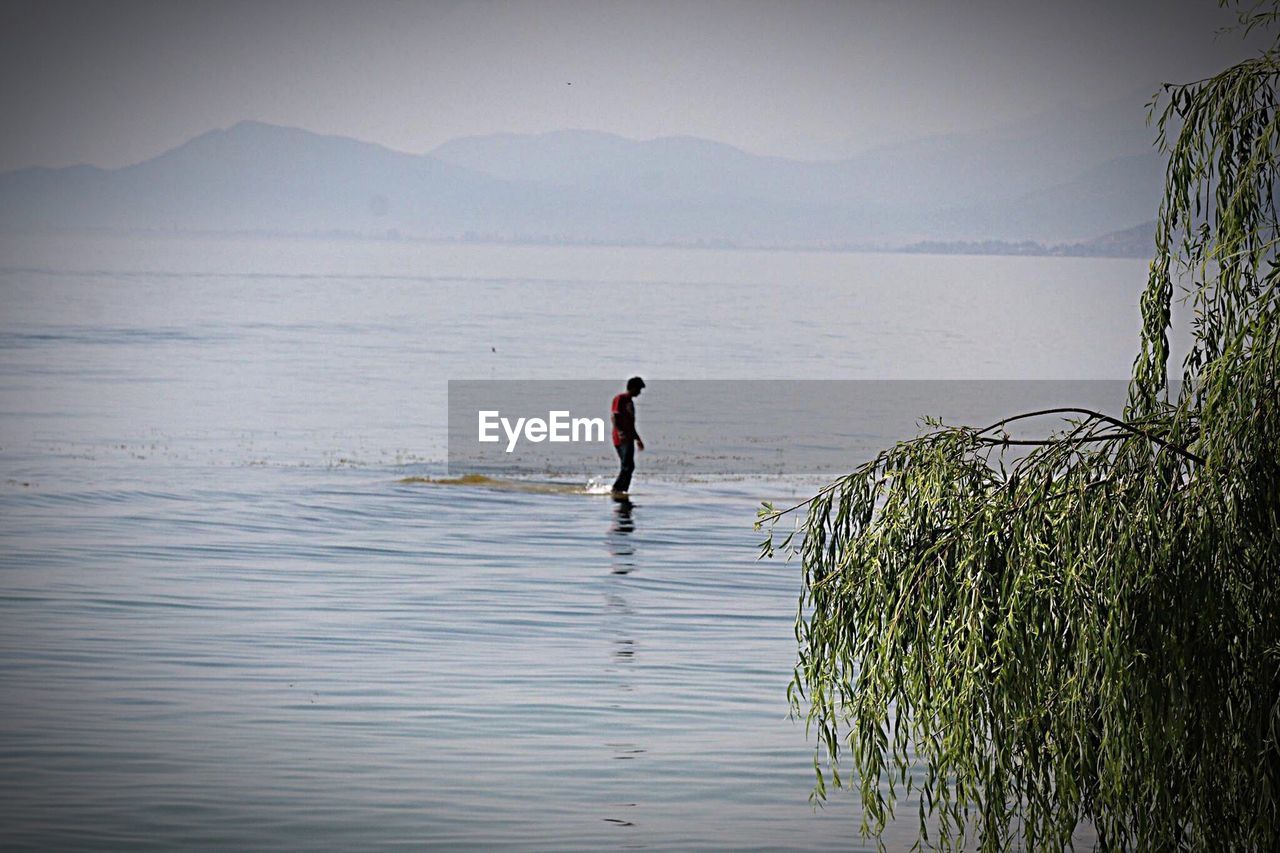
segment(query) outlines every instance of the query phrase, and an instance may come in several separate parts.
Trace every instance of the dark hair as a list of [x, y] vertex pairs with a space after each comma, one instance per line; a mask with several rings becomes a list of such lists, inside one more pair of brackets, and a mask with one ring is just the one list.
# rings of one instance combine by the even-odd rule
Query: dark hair
[[629, 379], [626, 384], [627, 391], [633, 394], [636, 390], [643, 389], [646, 385], [642, 378], [636, 376]]

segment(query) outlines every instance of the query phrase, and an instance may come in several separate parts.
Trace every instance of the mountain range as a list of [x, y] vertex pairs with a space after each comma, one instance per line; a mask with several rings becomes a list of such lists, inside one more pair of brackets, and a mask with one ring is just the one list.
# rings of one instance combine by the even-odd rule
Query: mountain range
[[123, 168], [32, 168], [0, 174], [0, 230], [70, 229], [344, 235], [473, 240], [860, 248], [895, 246], [922, 241], [1085, 241], [1150, 220], [1161, 193], [1162, 167], [1138, 92], [1088, 111], [1061, 106], [1024, 121], [974, 133], [929, 137], [868, 150], [843, 160], [816, 162], [755, 155], [723, 143], [687, 136], [638, 141], [595, 131], [561, 131], [537, 135], [500, 134], [456, 139], [422, 155], [395, 151], [376, 144], [250, 121], [205, 133], [153, 159]]

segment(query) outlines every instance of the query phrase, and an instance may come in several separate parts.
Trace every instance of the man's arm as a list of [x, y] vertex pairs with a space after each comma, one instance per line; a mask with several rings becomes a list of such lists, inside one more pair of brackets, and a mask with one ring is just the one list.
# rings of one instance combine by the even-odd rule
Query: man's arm
[[644, 443], [640, 436], [636, 427], [636, 417], [633, 403], [631, 411], [631, 421], [632, 427], [631, 432], [635, 442], [637, 450], [643, 451], [645, 447]]

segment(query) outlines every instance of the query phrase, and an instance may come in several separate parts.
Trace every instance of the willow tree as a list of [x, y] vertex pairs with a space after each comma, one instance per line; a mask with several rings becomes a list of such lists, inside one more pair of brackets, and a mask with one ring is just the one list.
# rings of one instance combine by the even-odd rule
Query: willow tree
[[[863, 804], [863, 835], [879, 836], [897, 806], [919, 808], [919, 843], [946, 849], [1063, 849], [1079, 827], [1090, 827], [1101, 849], [1280, 849], [1280, 340], [1276, 205], [1280, 37], [1261, 53], [1202, 82], [1166, 87], [1151, 108], [1168, 171], [1142, 309], [1141, 343], [1124, 410], [1108, 413], [1072, 408], [1016, 415], [987, 426], [953, 426], [929, 420], [919, 436], [896, 444], [795, 508], [762, 508], [763, 554], [773, 555], [776, 524], [790, 512], [798, 522], [778, 549], [800, 557], [804, 582], [796, 628], [800, 654], [788, 695], [815, 735], [818, 798], [830, 784], [855, 788]], [[1177, 383], [1169, 380], [1171, 301], [1180, 296], [1191, 306], [1190, 348]], [[1280, 5], [1238, 13], [1245, 30], [1274, 24]], [[1056, 419], [1048, 435], [1028, 436], [1032, 416]]]

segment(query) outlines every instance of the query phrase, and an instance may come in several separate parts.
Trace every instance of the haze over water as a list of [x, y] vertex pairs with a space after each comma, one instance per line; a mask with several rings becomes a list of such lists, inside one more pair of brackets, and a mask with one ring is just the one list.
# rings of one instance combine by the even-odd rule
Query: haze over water
[[[807, 494], [819, 481], [654, 481], [640, 464], [631, 507], [603, 498], [405, 484], [401, 479], [443, 473], [447, 379], [646, 377], [654, 390], [667, 378], [1124, 378], [1135, 354], [1143, 261], [254, 241], [10, 239], [0, 260], [0, 601], [0, 815], [13, 847], [329, 848], [515, 845], [555, 850], [612, 846], [850, 848], [860, 820], [852, 797], [835, 796], [823, 811], [810, 808], [812, 744], [786, 714], [799, 570], [780, 561], [757, 562], [752, 522], [757, 501]], [[914, 808], [889, 836], [912, 837]]]

